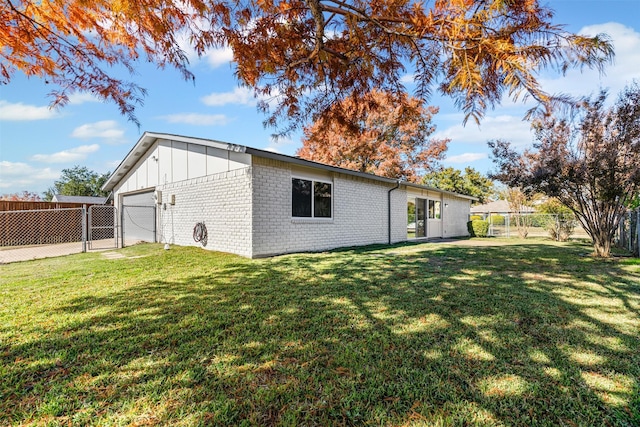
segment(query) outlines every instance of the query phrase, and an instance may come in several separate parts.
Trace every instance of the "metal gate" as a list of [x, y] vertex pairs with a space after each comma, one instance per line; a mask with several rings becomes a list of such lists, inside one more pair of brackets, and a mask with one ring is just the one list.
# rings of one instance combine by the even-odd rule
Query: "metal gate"
[[88, 247], [90, 250], [95, 249], [109, 249], [118, 247], [117, 218], [117, 211], [115, 206], [99, 205], [93, 205], [89, 207], [88, 214]]

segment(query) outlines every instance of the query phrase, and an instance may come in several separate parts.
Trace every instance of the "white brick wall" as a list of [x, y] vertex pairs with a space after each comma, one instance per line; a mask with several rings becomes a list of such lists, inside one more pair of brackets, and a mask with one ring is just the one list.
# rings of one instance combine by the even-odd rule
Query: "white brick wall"
[[470, 200], [456, 197], [451, 195], [443, 194], [443, 237], [460, 237], [469, 235], [466, 225], [469, 217], [470, 207]]
[[391, 205], [392, 213], [391, 230], [392, 228], [391, 242], [395, 243], [407, 240], [407, 193], [405, 188], [402, 185], [401, 187], [391, 192]]
[[[207, 249], [228, 252], [249, 257], [256, 257], [303, 251], [316, 251], [342, 247], [388, 242], [387, 194], [393, 185], [334, 172], [329, 179], [333, 184], [333, 219], [297, 219], [291, 217], [291, 189], [292, 167], [290, 163], [254, 157], [252, 167], [157, 186], [162, 191], [163, 203], [158, 209], [160, 242], [180, 245], [203, 246], [193, 240], [193, 229], [196, 223], [204, 221], [208, 231]], [[443, 202], [448, 204], [443, 213], [443, 237], [467, 235], [466, 224], [469, 208], [469, 200], [444, 195]], [[393, 243], [407, 240], [407, 189], [402, 186], [391, 192], [392, 213], [391, 224], [391, 239]], [[168, 203], [175, 194], [175, 206]]]
[[[193, 240], [193, 230], [196, 223], [204, 221], [207, 228], [208, 238], [206, 249], [228, 252], [249, 257], [252, 257], [251, 224], [252, 217], [251, 194], [251, 167], [245, 168], [167, 184], [156, 187], [162, 191], [163, 204], [158, 208], [160, 238], [160, 242], [189, 246], [203, 246]], [[175, 195], [175, 206], [169, 203], [172, 195]]]
[[[388, 242], [387, 219], [387, 192], [393, 185], [337, 173], [333, 173], [333, 216], [332, 220], [320, 219], [294, 219], [291, 215], [291, 167], [289, 163], [253, 157], [253, 256], [265, 256], [274, 254], [304, 251], [315, 251], [347, 246]], [[406, 239], [406, 194], [399, 188], [392, 193], [392, 203], [402, 206], [392, 217], [392, 240], [397, 241]]]

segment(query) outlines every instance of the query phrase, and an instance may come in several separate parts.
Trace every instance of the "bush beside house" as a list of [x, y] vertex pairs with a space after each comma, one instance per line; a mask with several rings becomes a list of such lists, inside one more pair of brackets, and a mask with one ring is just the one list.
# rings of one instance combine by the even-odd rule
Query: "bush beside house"
[[484, 220], [472, 220], [467, 223], [468, 230], [471, 237], [487, 237], [489, 229], [489, 222]]

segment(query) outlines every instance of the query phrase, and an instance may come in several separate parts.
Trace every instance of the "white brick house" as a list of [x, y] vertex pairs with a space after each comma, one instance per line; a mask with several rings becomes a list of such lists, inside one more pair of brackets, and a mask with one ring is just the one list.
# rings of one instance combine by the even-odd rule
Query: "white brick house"
[[[140, 139], [107, 181], [102, 189], [113, 191], [115, 205], [120, 213], [122, 231], [125, 241], [142, 240], [182, 245], [199, 245], [208, 249], [233, 253], [248, 257], [260, 257], [293, 252], [316, 251], [340, 247], [405, 241], [412, 239], [468, 236], [466, 225], [472, 197], [340, 168], [261, 150], [212, 140], [147, 132]], [[208, 237], [205, 243], [194, 241], [194, 228], [197, 223], [205, 223]]]

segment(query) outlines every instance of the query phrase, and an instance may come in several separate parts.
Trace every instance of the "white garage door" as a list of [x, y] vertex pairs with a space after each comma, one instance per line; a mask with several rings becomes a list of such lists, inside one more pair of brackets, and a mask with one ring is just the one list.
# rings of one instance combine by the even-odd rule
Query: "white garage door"
[[154, 196], [154, 191], [125, 195], [122, 199], [121, 217], [122, 233], [122, 239], [123, 245], [130, 245], [140, 241], [147, 242], [156, 242], [156, 206]]

